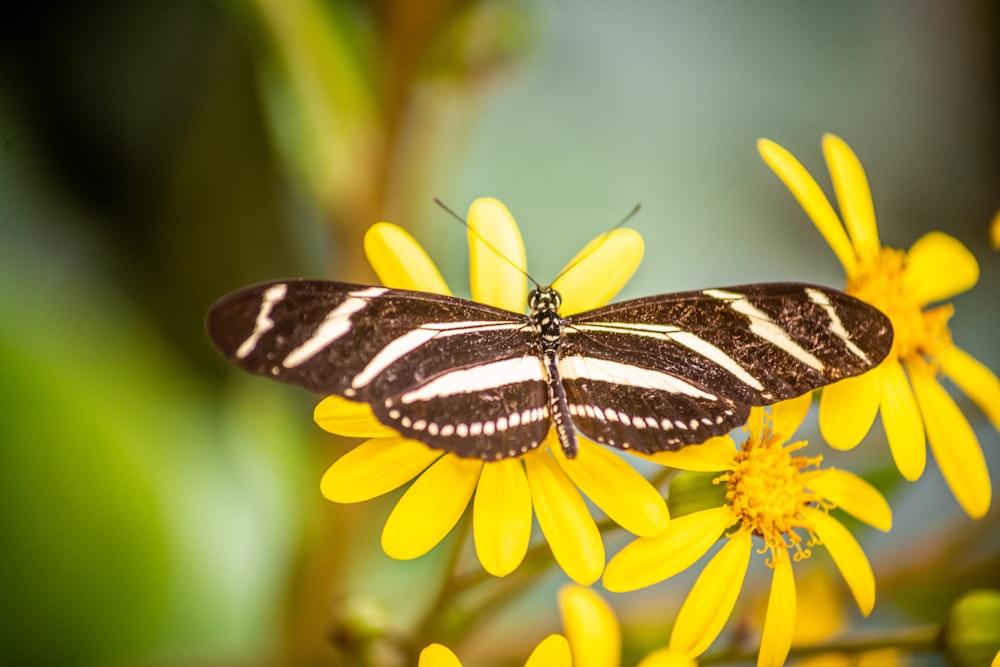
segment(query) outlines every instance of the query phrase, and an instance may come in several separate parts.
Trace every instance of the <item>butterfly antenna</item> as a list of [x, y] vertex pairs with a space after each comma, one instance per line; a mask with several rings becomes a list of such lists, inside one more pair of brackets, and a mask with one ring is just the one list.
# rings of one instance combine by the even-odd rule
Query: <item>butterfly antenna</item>
[[434, 196], [434, 202], [464, 226], [471, 233], [498, 256], [519, 272], [523, 274], [537, 288], [541, 287], [540, 283], [533, 278], [523, 269], [516, 264], [486, 239], [462, 217], [445, 204], [438, 198]]
[[622, 227], [638, 213], [641, 208], [641, 202], [637, 202], [627, 215], [616, 224], [599, 237], [598, 241], [589, 252], [578, 257], [563, 269], [552, 281], [553, 284], [560, 278], [566, 274], [599, 249], [610, 237], [613, 232]]

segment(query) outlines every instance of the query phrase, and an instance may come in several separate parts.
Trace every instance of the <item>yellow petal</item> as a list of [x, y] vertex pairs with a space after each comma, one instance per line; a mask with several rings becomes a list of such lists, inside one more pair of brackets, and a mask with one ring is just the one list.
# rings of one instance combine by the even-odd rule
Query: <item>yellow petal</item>
[[974, 255], [959, 241], [950, 235], [940, 232], [930, 232], [917, 240], [907, 253], [903, 285], [911, 299], [920, 304], [926, 304], [946, 299], [966, 291], [975, 285], [979, 276], [979, 267]]
[[[990, 243], [994, 250], [1000, 249], [1000, 209], [994, 216], [990, 224], [990, 228], [989, 232], [990, 236]], [[1000, 653], [998, 653], [998, 658], [1000, 658]]]
[[557, 634], [551, 634], [538, 644], [525, 663], [525, 667], [572, 667], [572, 658], [570, 646], [565, 637]]
[[920, 410], [901, 363], [895, 359], [888, 359], [879, 370], [882, 375], [882, 388], [880, 405], [885, 432], [896, 465], [904, 479], [915, 481], [921, 476], [926, 464], [926, 445], [923, 421]]
[[952, 345], [942, 346], [937, 356], [943, 373], [953, 381], [988, 417], [996, 429], [1000, 430], [1000, 379], [987, 367], [966, 352]]
[[560, 447], [554, 447], [552, 451], [557, 461], [580, 491], [620, 526], [637, 535], [650, 537], [662, 534], [667, 528], [669, 517], [665, 501], [658, 491], [641, 475], [620, 457], [606, 447], [581, 439], [576, 457], [568, 460]]
[[568, 477], [545, 449], [541, 448], [524, 456], [533, 505], [539, 525], [549, 544], [555, 559], [566, 574], [574, 581], [582, 585], [590, 585], [600, 577], [605, 561], [604, 546], [599, 532], [585, 502]]
[[704, 555], [722, 535], [732, 522], [733, 514], [726, 506], [692, 513], [672, 520], [666, 532], [658, 537], [636, 539], [612, 558], [605, 570], [603, 582], [606, 589], [613, 592], [623, 592], [637, 590], [663, 581], [688, 568]]
[[479, 460], [461, 458], [450, 454], [445, 454], [419, 477], [401, 498], [387, 519], [382, 534], [382, 546], [385, 553], [392, 558], [404, 560], [418, 557], [426, 553], [439, 543], [455, 525], [467, 506], [478, 481], [483, 462]]
[[567, 584], [559, 589], [558, 600], [561, 618], [572, 653], [574, 667], [618, 667], [621, 659], [621, 633], [615, 614], [607, 603], [593, 589]]
[[724, 435], [711, 438], [703, 443], [684, 447], [678, 450], [658, 452], [654, 454], [643, 454], [636, 452], [629, 452], [635, 456], [662, 465], [678, 469], [699, 472], [711, 472], [724, 470], [732, 465], [736, 449], [735, 443], [730, 436]]
[[870, 651], [859, 655], [857, 657], [841, 653], [824, 653], [809, 657], [805, 657], [793, 663], [797, 667], [902, 667], [904, 666], [889, 662], [883, 663], [879, 662], [871, 663], [867, 660], [868, 656], [878, 651]]
[[758, 667], [772, 666], [780, 667], [788, 656], [791, 646], [796, 614], [796, 588], [791, 564], [786, 550], [779, 550], [775, 552], [771, 586], [757, 663]]
[[668, 647], [664, 647], [653, 652], [646, 656], [642, 661], [638, 663], [637, 667], [697, 667], [697, 661], [683, 654], [674, 651]]
[[696, 581], [680, 610], [671, 635], [670, 648], [677, 652], [698, 656], [710, 647], [721, 631], [731, 614], [745, 577], [752, 549], [752, 541], [750, 531], [740, 530], [730, 538], [719, 552], [712, 558]]
[[396, 225], [384, 221], [373, 225], [367, 231], [364, 240], [364, 248], [369, 262], [382, 284], [392, 288], [414, 290], [449, 295], [450, 291], [435, 265], [412, 236]]
[[819, 422], [821, 433], [828, 444], [836, 449], [847, 450], [859, 444], [870, 429], [878, 412], [880, 397], [880, 367], [861, 375], [845, 379], [824, 388], [820, 399]]
[[532, 516], [530, 491], [521, 460], [517, 457], [484, 464], [475, 496], [473, 523], [476, 552], [485, 570], [495, 576], [502, 577], [514, 571], [521, 563], [527, 550], [530, 537]]
[[850, 472], [833, 468], [827, 468], [808, 479], [807, 486], [838, 507], [858, 519], [882, 531], [890, 531], [892, 524], [892, 511], [885, 498], [876, 488], [860, 477]]
[[567, 316], [596, 308], [605, 304], [613, 298], [629, 280], [641, 262], [644, 250], [643, 239], [637, 231], [629, 229], [617, 229], [594, 239], [573, 258], [552, 286], [562, 297], [561, 313]]
[[400, 436], [392, 438], [376, 438], [363, 443], [344, 454], [324, 474], [321, 481], [321, 493], [329, 500], [340, 503], [351, 503], [365, 501], [393, 490], [413, 479], [441, 456], [441, 452], [430, 448], [423, 444]]
[[781, 437], [782, 441], [788, 441], [801, 425], [809, 411], [812, 401], [812, 391], [801, 396], [780, 402], [771, 406], [773, 432]]
[[765, 436], [764, 432], [769, 423], [767, 419], [767, 413], [763, 406], [754, 406], [750, 410], [745, 428], [749, 436], [748, 438], [759, 442], [763, 440]]
[[811, 523], [816, 534], [823, 542], [848, 585], [863, 615], [868, 616], [873, 608], [875, 600], [875, 579], [868, 560], [855, 538], [843, 525], [823, 511], [809, 507], [801, 509], [804, 518]]
[[400, 433], [378, 421], [373, 414], [368, 404], [351, 401], [337, 396], [330, 396], [320, 401], [314, 410], [314, 420], [320, 427], [328, 432], [347, 437], [369, 438], [388, 437], [398, 437]]
[[991, 501], [991, 483], [983, 454], [975, 434], [961, 410], [943, 387], [930, 375], [919, 370], [911, 372], [914, 391], [921, 408], [930, 445], [942, 474], [962, 508], [971, 518], [981, 518], [988, 512]]
[[[876, 649], [869, 650], [856, 656], [854, 660], [846, 664], [842, 662], [836, 665], [836, 667], [910, 667], [912, 664], [909, 654], [898, 648], [892, 647]], [[804, 666], [802, 667], [813, 667], [812, 665]]]
[[507, 208], [499, 201], [493, 198], [481, 198], [473, 201], [468, 213], [471, 293], [473, 300], [520, 313], [525, 311], [527, 293], [526, 258], [522, 237], [514, 220]]
[[849, 238], [835, 211], [820, 187], [804, 167], [785, 149], [771, 141], [762, 138], [758, 142], [758, 149], [762, 157], [789, 189], [812, 220], [843, 266], [848, 277], [852, 276], [857, 272], [858, 260]]
[[847, 617], [843, 602], [842, 587], [833, 581], [832, 573], [822, 567], [808, 567], [805, 572], [798, 575], [796, 584], [797, 596], [808, 602], [797, 610], [792, 642], [794, 646], [809, 646], [821, 643], [837, 634], [846, 625]]
[[421, 651], [418, 663], [418, 667], [462, 667], [461, 663], [452, 651], [446, 647], [440, 644], [430, 644]]
[[880, 245], [870, 188], [862, 166], [856, 155], [844, 141], [831, 133], [823, 136], [823, 150], [831, 176], [843, 219], [859, 260], [863, 263], [874, 261], [880, 251]]

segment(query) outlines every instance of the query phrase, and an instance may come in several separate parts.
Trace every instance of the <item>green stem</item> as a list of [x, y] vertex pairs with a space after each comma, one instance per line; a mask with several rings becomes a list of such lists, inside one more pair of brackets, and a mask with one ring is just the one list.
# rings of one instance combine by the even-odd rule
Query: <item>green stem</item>
[[[789, 659], [832, 653], [859, 654], [864, 652], [882, 649], [894, 649], [907, 653], [932, 653], [941, 651], [938, 642], [940, 627], [936, 625], [924, 625], [902, 628], [881, 630], [828, 641], [824, 643], [793, 647], [789, 654]], [[725, 650], [697, 658], [699, 666], [740, 663], [753, 660], [756, 656], [756, 651], [746, 650]]]
[[452, 536], [451, 547], [447, 560], [442, 571], [441, 582], [434, 600], [427, 608], [414, 634], [414, 639], [418, 645], [417, 650], [421, 649], [429, 640], [433, 640], [440, 632], [439, 622], [443, 613], [460, 590], [456, 590], [456, 570], [469, 533], [472, 522], [472, 511], [466, 511], [456, 527]]
[[650, 484], [655, 488], [662, 493], [661, 488], [664, 485], [681, 471], [678, 469], [668, 467], [664, 467], [649, 479]]

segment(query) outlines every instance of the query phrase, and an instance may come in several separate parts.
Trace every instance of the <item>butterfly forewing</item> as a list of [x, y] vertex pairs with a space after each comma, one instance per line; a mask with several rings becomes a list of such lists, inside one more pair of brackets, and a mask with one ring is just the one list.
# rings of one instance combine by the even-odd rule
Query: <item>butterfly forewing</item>
[[315, 393], [335, 395], [370, 404], [376, 418], [406, 435], [434, 447], [467, 456], [492, 459], [515, 455], [538, 445], [548, 430], [547, 394], [541, 361], [531, 353], [532, 336], [531, 321], [526, 316], [447, 296], [331, 282], [301, 280], [266, 284], [240, 290], [222, 299], [210, 309], [207, 324], [209, 336], [225, 355], [244, 370], [305, 387]]
[[624, 302], [565, 319], [564, 381], [575, 425], [588, 437], [619, 447], [647, 452], [678, 448], [720, 434], [745, 421], [750, 406], [771, 404], [865, 371], [877, 365], [888, 353], [893, 338], [889, 320], [874, 308], [843, 293], [811, 285], [776, 283], [749, 285], [657, 296]]

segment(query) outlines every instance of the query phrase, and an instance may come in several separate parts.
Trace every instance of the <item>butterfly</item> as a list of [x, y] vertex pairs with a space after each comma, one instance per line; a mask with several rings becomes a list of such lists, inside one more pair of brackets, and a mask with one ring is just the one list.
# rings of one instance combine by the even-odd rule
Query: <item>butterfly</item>
[[521, 455], [539, 446], [553, 426], [566, 456], [576, 455], [579, 434], [612, 447], [646, 453], [678, 449], [727, 432], [746, 422], [751, 407], [769, 405], [877, 367], [889, 352], [894, 335], [890, 322], [879, 310], [840, 291], [810, 284], [764, 283], [659, 295], [616, 303], [568, 317], [559, 315], [560, 294], [549, 287], [538, 287], [529, 294], [529, 315], [449, 296], [382, 287], [313, 280], [284, 280], [251, 286], [229, 294], [211, 306], [206, 319], [207, 334], [221, 353], [243, 370], [368, 405], [377, 420], [413, 440], [464, 457], [497, 460]]

